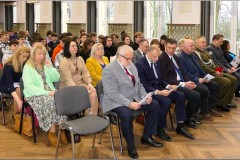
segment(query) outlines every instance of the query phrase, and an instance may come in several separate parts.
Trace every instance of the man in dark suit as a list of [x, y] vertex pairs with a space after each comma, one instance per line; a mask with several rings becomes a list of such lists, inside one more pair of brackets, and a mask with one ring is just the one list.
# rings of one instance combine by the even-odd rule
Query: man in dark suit
[[201, 106], [201, 111], [200, 113], [203, 118], [210, 120], [212, 120], [208, 110], [216, 107], [217, 106], [220, 89], [220, 85], [216, 82], [212, 81], [208, 81], [203, 78], [207, 75], [206, 74], [202, 69], [199, 64], [196, 58], [193, 54], [195, 50], [195, 46], [193, 40], [189, 39], [185, 39], [183, 43], [183, 51], [178, 55], [180, 64], [184, 72], [186, 72], [191, 81], [192, 81], [198, 84], [204, 84], [202, 85], [198, 85], [200, 86], [198, 91], [201, 95], [208, 90], [210, 91], [210, 95], [208, 99], [208, 103], [204, 102], [203, 106]]
[[169, 85], [167, 82], [163, 81], [160, 72], [159, 68], [156, 63], [160, 54], [160, 50], [159, 47], [155, 46], [150, 46], [148, 51], [145, 57], [141, 58], [136, 64], [140, 80], [147, 92], [151, 92], [155, 91], [155, 95], [153, 95], [153, 99], [157, 100], [160, 105], [161, 108], [159, 108], [158, 125], [157, 136], [158, 136], [162, 139], [168, 141], [172, 141], [171, 137], [170, 137], [165, 133], [164, 128], [166, 128], [166, 116], [170, 106], [171, 102], [175, 102], [176, 106], [176, 113], [177, 125], [176, 132], [185, 136], [191, 139], [194, 139], [194, 136], [186, 130], [184, 123], [186, 119], [185, 106], [185, 96], [183, 93], [173, 90], [177, 87], [174, 85]]
[[153, 100], [150, 96], [142, 105], [138, 102], [147, 94], [139, 79], [137, 70], [135, 66], [132, 62], [133, 55], [133, 51], [131, 47], [127, 45], [123, 45], [118, 48], [117, 53], [117, 59], [107, 66], [103, 71], [102, 77], [103, 87], [104, 93], [102, 102], [103, 112], [112, 111], [116, 113], [120, 117], [121, 121], [121, 126], [122, 132], [126, 140], [128, 147], [128, 153], [131, 158], [139, 158], [135, 147], [133, 129], [133, 115], [132, 110], [138, 110], [146, 112], [145, 125], [141, 141], [144, 144], [148, 144], [155, 147], [162, 147], [163, 145], [159, 143], [152, 138], [152, 134], [153, 135], [157, 134], [157, 122], [159, 106], [157, 101]]
[[201, 123], [196, 119], [194, 118], [194, 114], [198, 113], [197, 112], [197, 105], [201, 105], [200, 100], [201, 98], [201, 101], [207, 101], [209, 94], [203, 95], [201, 96], [199, 92], [195, 89], [197, 86], [194, 82], [190, 81], [190, 80], [179, 64], [178, 57], [174, 54], [177, 47], [177, 41], [174, 39], [169, 38], [166, 42], [165, 47], [165, 51], [161, 53], [160, 57], [158, 62], [160, 71], [163, 79], [164, 80], [168, 83], [173, 85], [177, 85], [182, 84], [182, 86], [177, 89], [179, 91], [184, 93], [186, 97], [187, 101], [186, 108], [186, 119], [185, 124], [190, 127], [192, 128], [196, 128], [196, 125]]
[[144, 57], [144, 56], [148, 50], [149, 46], [149, 43], [147, 39], [142, 39], [139, 44], [139, 45], [138, 49], [133, 52], [133, 62], [134, 64], [140, 59], [143, 57]]

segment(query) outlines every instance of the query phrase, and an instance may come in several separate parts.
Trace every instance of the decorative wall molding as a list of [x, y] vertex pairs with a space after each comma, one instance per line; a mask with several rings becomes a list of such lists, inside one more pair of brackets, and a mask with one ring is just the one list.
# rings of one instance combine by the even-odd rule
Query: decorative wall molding
[[86, 31], [86, 23], [67, 23], [67, 31], [72, 33], [73, 36], [79, 36], [80, 32], [79, 34], [80, 29], [85, 29]]
[[178, 40], [187, 36], [188, 37], [191, 39], [195, 40], [200, 34], [200, 24], [167, 24], [168, 26], [168, 36], [169, 38], [173, 38], [177, 40]]
[[124, 31], [133, 39], [133, 24], [123, 24], [113, 23], [109, 23], [108, 26], [108, 34], [111, 35], [109, 34], [115, 33], [119, 35], [120, 35], [121, 32]]

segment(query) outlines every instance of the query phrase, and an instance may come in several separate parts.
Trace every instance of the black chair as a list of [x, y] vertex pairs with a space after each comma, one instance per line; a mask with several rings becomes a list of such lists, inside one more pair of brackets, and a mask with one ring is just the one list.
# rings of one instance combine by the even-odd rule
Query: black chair
[[[113, 139], [112, 134], [112, 130], [110, 122], [109, 117], [97, 115], [90, 114], [85, 116], [81, 118], [65, 121], [67, 120], [62, 120], [60, 123], [58, 135], [58, 139], [55, 158], [57, 159], [58, 158], [58, 154], [60, 137], [60, 131], [61, 127], [63, 127], [71, 132], [72, 154], [72, 158], [75, 159], [75, 149], [74, 138], [73, 134], [76, 133], [82, 135], [84, 135], [95, 134], [94, 137], [92, 147], [93, 149], [95, 142], [96, 132], [97, 133], [104, 131], [108, 126], [110, 130], [110, 137], [112, 148], [114, 159], [116, 159], [116, 158]], [[85, 86], [71, 86], [70, 87], [66, 87], [57, 91], [54, 95], [56, 109], [56, 113], [59, 115], [64, 116], [73, 115], [71, 114], [79, 113], [84, 110], [88, 109], [91, 106], [88, 92]]]
[[34, 112], [32, 108], [29, 103], [25, 100], [23, 90], [24, 90], [24, 86], [22, 78], [20, 80], [20, 88], [22, 100], [23, 102], [21, 116], [20, 123], [19, 134], [23, 133], [22, 132], [22, 131], [23, 115], [26, 107], [30, 107], [31, 111], [32, 126], [33, 130], [33, 135], [34, 143], [36, 143], [36, 133], [35, 129], [34, 116]]
[[[120, 119], [115, 112], [109, 111], [104, 114], [109, 117], [114, 117], [117, 121], [118, 133], [120, 145], [121, 154], [124, 154], [122, 142], [122, 135], [121, 130]], [[101, 97], [103, 94], [103, 86], [102, 81], [99, 81], [96, 87], [98, 97], [99, 101], [100, 103], [101, 101]], [[145, 112], [141, 111], [138, 111], [132, 110], [132, 113], [134, 117], [136, 117], [142, 114], [143, 113]], [[102, 132], [99, 140], [99, 145], [101, 142], [101, 140]], [[102, 106], [101, 107], [102, 109]]]
[[[8, 94], [0, 91], [1, 104], [2, 112], [2, 124], [5, 125], [6, 124], [5, 115], [4, 107], [4, 103], [3, 99], [6, 98], [10, 98], [8, 99], [13, 98], [11, 94]], [[0, 80], [2, 77], [3, 73], [3, 69], [4, 68], [0, 69]]]

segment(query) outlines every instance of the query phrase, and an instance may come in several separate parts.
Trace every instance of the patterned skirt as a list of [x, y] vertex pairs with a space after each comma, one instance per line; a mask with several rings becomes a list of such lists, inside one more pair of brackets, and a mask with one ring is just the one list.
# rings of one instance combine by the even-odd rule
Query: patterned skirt
[[52, 125], [53, 122], [61, 123], [59, 122], [63, 119], [66, 119], [66, 117], [60, 116], [56, 114], [56, 110], [55, 106], [54, 97], [52, 96], [40, 95], [42, 96], [37, 96], [27, 97], [25, 98], [28, 103], [30, 104], [33, 109], [34, 113], [36, 114], [39, 124], [40, 128], [41, 128], [46, 132], [49, 130]]

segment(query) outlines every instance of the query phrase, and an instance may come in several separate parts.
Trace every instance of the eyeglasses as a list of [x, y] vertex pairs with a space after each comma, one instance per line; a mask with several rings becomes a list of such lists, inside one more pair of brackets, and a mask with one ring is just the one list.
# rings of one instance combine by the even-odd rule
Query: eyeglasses
[[142, 46], [147, 47], [145, 48], [149, 48], [149, 46], [146, 46], [142, 44]]
[[133, 58], [128, 58], [122, 55], [120, 55], [128, 61], [132, 61]]

